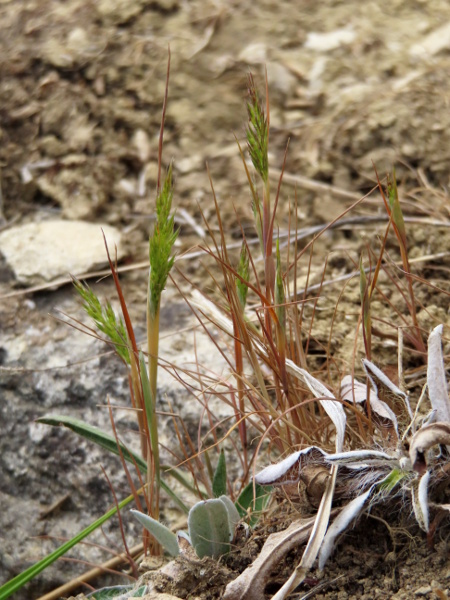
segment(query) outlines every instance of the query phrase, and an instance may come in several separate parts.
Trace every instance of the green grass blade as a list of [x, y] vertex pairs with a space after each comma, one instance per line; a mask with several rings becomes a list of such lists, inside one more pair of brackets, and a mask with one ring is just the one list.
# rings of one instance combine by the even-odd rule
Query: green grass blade
[[132, 599], [137, 598], [144, 597], [147, 589], [146, 585], [140, 587], [136, 590], [136, 586], [130, 585], [128, 586], [118, 586], [103, 588], [88, 596], [94, 600], [110, 600], [115, 599], [124, 600], [129, 598]]
[[243, 310], [245, 309], [247, 298], [249, 286], [245, 283], [249, 280], [250, 271], [249, 270], [249, 256], [247, 248], [243, 242], [241, 249], [239, 263], [237, 272], [242, 279], [238, 277], [236, 279], [236, 284], [237, 292], [240, 304]]
[[152, 450], [155, 476], [155, 486], [159, 489], [161, 485], [160, 476], [160, 461], [159, 454], [158, 429], [155, 404], [156, 398], [152, 393], [151, 387], [143, 353], [140, 351], [139, 358], [140, 374], [145, 408], [145, 412], [147, 417], [147, 425], [150, 436], [151, 450]]
[[[0, 600], [5, 600], [25, 585], [29, 581], [35, 577], [68, 551], [80, 542], [91, 533], [106, 522], [110, 518], [115, 515], [118, 507], [114, 507], [109, 511], [70, 540], [61, 546], [56, 550], [21, 573], [0, 587]], [[131, 495], [118, 504], [119, 510], [134, 500], [135, 496]]]
[[[68, 428], [74, 432], [88, 440], [93, 442], [105, 449], [117, 455], [120, 454], [118, 449], [116, 440], [112, 434], [108, 434], [97, 427], [88, 424], [78, 419], [69, 416], [57, 415], [48, 415], [36, 419], [36, 422], [54, 426], [63, 426]], [[139, 455], [129, 450], [123, 444], [119, 444], [124, 457], [127, 461], [133, 463], [133, 459], [139, 467], [145, 472], [147, 469], [147, 464]]]
[[263, 511], [267, 504], [270, 498], [272, 488], [268, 486], [264, 487], [256, 483], [255, 486], [255, 496], [253, 491], [254, 483], [250, 481], [239, 496], [235, 504], [238, 512], [241, 517], [246, 517], [249, 508], [254, 515], [250, 518], [250, 526], [254, 526], [260, 517], [259, 513]]
[[223, 495], [226, 495], [227, 473], [225, 456], [223, 448], [220, 453], [218, 463], [214, 475], [212, 483], [213, 494], [216, 499]]
[[[96, 427], [75, 418], [69, 416], [59, 415], [47, 415], [36, 420], [36, 422], [47, 424], [53, 426], [64, 426], [76, 433], [117, 455], [120, 455], [114, 436], [103, 431]], [[143, 472], [147, 472], [147, 464], [140, 455], [128, 450], [123, 444], [119, 444], [124, 457], [130, 463], [136, 463]], [[186, 515], [190, 510], [171, 489], [165, 482], [161, 481], [161, 487], [165, 492], [177, 505]]]

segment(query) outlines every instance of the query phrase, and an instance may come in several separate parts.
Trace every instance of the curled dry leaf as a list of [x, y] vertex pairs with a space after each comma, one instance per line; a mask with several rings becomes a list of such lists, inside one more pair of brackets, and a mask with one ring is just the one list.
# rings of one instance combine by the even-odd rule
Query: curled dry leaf
[[296, 377], [304, 380], [307, 385], [313, 394], [318, 400], [332, 421], [336, 429], [336, 451], [341, 451], [343, 447], [346, 424], [346, 415], [342, 404], [338, 402], [331, 392], [318, 380], [309, 374], [306, 370], [299, 367], [290, 359], [286, 359], [286, 370]]
[[351, 469], [365, 469], [369, 467], [382, 467], [384, 466], [393, 467], [396, 462], [396, 458], [382, 451], [370, 450], [358, 450], [354, 451], [351, 451], [327, 455], [325, 460], [329, 463], [343, 465]]
[[258, 473], [255, 477], [256, 484], [265, 485], [287, 485], [298, 482], [301, 477], [302, 472], [305, 467], [312, 464], [317, 465], [323, 465], [326, 453], [318, 447], [312, 446], [294, 453], [288, 456], [280, 462], [270, 465]]
[[397, 386], [373, 363], [367, 359], [363, 359], [362, 363], [365, 370], [377, 397], [382, 401], [394, 407], [398, 410], [398, 416], [404, 421], [410, 421], [414, 418], [407, 395]]
[[443, 329], [443, 325], [438, 325], [431, 333], [428, 339], [428, 352], [427, 383], [429, 396], [432, 407], [436, 412], [436, 420], [450, 423], [450, 402], [447, 388], [441, 338]]
[[314, 517], [306, 520], [301, 520], [293, 522], [286, 530], [269, 535], [257, 559], [237, 578], [228, 584], [226, 588], [223, 600], [261, 600], [264, 596], [264, 589], [267, 581], [271, 573], [290, 550], [303, 543], [307, 540], [311, 532], [315, 519]]
[[[372, 386], [372, 391], [370, 395], [370, 404], [372, 419], [380, 429], [394, 429], [398, 437], [398, 424], [396, 415], [386, 403], [379, 399], [376, 389]], [[341, 399], [350, 403], [354, 403], [361, 405], [367, 414], [367, 386], [359, 381], [355, 380], [349, 374], [341, 380]]]
[[314, 524], [301, 560], [294, 570], [289, 578], [271, 600], [283, 600], [297, 587], [302, 583], [317, 557], [328, 527], [329, 521], [332, 514], [332, 504], [337, 476], [338, 467], [333, 465], [314, 522]]
[[307, 498], [313, 507], [317, 508], [319, 504], [329, 478], [329, 467], [325, 461], [326, 453], [319, 448], [312, 446], [287, 456], [284, 460], [266, 467], [255, 476], [256, 483], [263, 485], [267, 485], [283, 487], [288, 495], [292, 497], [305, 494]]
[[347, 528], [351, 521], [353, 521], [361, 512], [367, 500], [371, 494], [375, 486], [372, 486], [368, 491], [354, 499], [346, 505], [345, 505], [328, 530], [325, 536], [320, 550], [319, 559], [319, 570], [322, 570], [333, 550], [336, 537]]
[[428, 533], [429, 527], [429, 514], [428, 491], [428, 484], [430, 479], [431, 473], [427, 470], [422, 477], [413, 481], [412, 486], [412, 498], [413, 508], [416, 520], [422, 530]]
[[450, 422], [437, 422], [423, 427], [413, 436], [411, 440], [409, 453], [412, 466], [414, 470], [421, 474], [425, 472], [427, 468], [426, 451], [437, 445], [443, 445], [450, 446]]

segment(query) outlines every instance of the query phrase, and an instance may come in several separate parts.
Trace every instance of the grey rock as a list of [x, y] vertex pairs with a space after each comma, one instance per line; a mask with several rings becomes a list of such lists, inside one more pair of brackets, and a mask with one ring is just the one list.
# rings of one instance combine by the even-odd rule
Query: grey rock
[[33, 285], [50, 282], [62, 276], [81, 274], [107, 264], [107, 259], [102, 232], [102, 228], [112, 255], [115, 255], [114, 244], [117, 248], [117, 259], [123, 258], [125, 252], [121, 233], [111, 226], [94, 224], [78, 221], [50, 220], [37, 223], [30, 223], [9, 228], [0, 234], [0, 251], [13, 271], [16, 279], [20, 284]]

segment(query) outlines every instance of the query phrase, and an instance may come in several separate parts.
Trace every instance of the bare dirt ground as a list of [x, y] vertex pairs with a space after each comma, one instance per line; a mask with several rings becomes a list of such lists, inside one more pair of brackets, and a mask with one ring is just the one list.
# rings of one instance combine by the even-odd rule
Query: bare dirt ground
[[[283, 2], [156, 0], [0, 0], [0, 147], [2, 232], [22, 224], [58, 218], [116, 226], [126, 238], [126, 265], [131, 266], [145, 260], [154, 199], [158, 137], [169, 44], [172, 58], [164, 158], [174, 160], [177, 208], [181, 227], [179, 253], [198, 244], [202, 210], [215, 226], [211, 189], [204, 164], [208, 161], [229, 238], [240, 238], [234, 206], [245, 228], [251, 222], [251, 200], [236, 143], [244, 138], [246, 77], [251, 69], [262, 88], [267, 67], [271, 108], [271, 162], [275, 188], [288, 137], [290, 142], [279, 212], [279, 229], [288, 227], [288, 206], [297, 183], [300, 228], [329, 222], [374, 186], [373, 161], [382, 175], [396, 165], [415, 273], [431, 281], [433, 287], [417, 286], [420, 325], [425, 331], [442, 322], [449, 340], [448, 296], [438, 289], [449, 289], [450, 7], [446, 0], [315, 1]], [[1, 325], [0, 420], [0, 581], [6, 581], [100, 516], [112, 504], [111, 493], [99, 466], [104, 465], [120, 498], [129, 493], [120, 464], [69, 433], [34, 424], [34, 419], [48, 412], [66, 413], [108, 428], [105, 398], [120, 406], [129, 404], [127, 381], [120, 364], [97, 342], [55, 320], [56, 308], [84, 319], [70, 285], [33, 293], [19, 288], [13, 269], [3, 260], [0, 264]], [[383, 526], [366, 521], [344, 539], [326, 577], [330, 583], [315, 594], [315, 598], [444, 598], [450, 587], [448, 527], [437, 537], [432, 551], [421, 534], [389, 536]], [[311, 285], [321, 280], [324, 261], [328, 257], [327, 281], [353, 272], [367, 243], [377, 246], [386, 224], [380, 197], [376, 193], [351, 216], [380, 218], [379, 222], [352, 224], [326, 235], [314, 249]], [[331, 352], [343, 364], [351, 364], [359, 305], [358, 282], [354, 281], [339, 295], [343, 285], [330, 285], [320, 303], [313, 334], [318, 346], [329, 343], [330, 321], [335, 315]], [[172, 362], [193, 361], [192, 319], [186, 306], [169, 285], [162, 320], [166, 337], [161, 353]], [[123, 275], [123, 284], [140, 339], [145, 327], [146, 268], [138, 268]], [[32, 582], [17, 598], [36, 598], [86, 568], [62, 561]], [[191, 403], [162, 376], [160, 393], [195, 427]], [[396, 343], [380, 336], [374, 339], [374, 354], [380, 364], [396, 365]], [[191, 259], [178, 262], [180, 269], [201, 286], [207, 279], [203, 261]], [[93, 541], [121, 550], [117, 521], [111, 521]], [[105, 559], [104, 550], [86, 546], [74, 556], [96, 563]], [[135, 429], [134, 420], [126, 410], [115, 413], [125, 436]], [[406, 355], [406, 367], [416, 369], [415, 390], [426, 370], [412, 353]], [[95, 286], [100, 295], [114, 298], [111, 282], [107, 279]], [[392, 301], [403, 313], [406, 305], [395, 289], [388, 291]], [[211, 363], [210, 347], [198, 348], [200, 362]], [[129, 539], [139, 539], [138, 527], [126, 522]], [[399, 257], [394, 239], [387, 245], [394, 261]], [[381, 299], [377, 307], [383, 319], [390, 317]], [[38, 272], [28, 285], [43, 284]], [[173, 512], [169, 505], [164, 515], [169, 520]], [[299, 267], [299, 276], [306, 274], [306, 265]]]

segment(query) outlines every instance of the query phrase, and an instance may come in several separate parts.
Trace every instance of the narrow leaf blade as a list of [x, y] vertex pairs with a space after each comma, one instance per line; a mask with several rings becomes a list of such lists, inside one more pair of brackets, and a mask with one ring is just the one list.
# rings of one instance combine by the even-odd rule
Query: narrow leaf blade
[[[54, 426], [64, 426], [88, 440], [113, 453], [119, 456], [119, 452], [116, 440], [113, 435], [107, 433], [95, 426], [91, 425], [73, 417], [62, 415], [48, 415], [36, 419], [36, 422]], [[146, 462], [137, 454], [129, 450], [123, 444], [119, 444], [124, 457], [127, 461], [133, 463], [133, 461], [145, 472], [147, 468]]]
[[305, 370], [299, 367], [291, 359], [286, 359], [286, 369], [293, 375], [298, 378], [302, 378], [305, 382], [315, 397], [318, 398], [320, 403], [334, 424], [336, 429], [336, 451], [340, 452], [343, 448], [346, 424], [346, 415], [343, 406], [323, 384]]
[[319, 556], [319, 570], [322, 570], [326, 563], [334, 548], [336, 537], [347, 528], [351, 521], [352, 521], [359, 515], [363, 508], [372, 491], [372, 487], [371, 489], [349, 502], [341, 511], [327, 531], [323, 541]]
[[429, 516], [428, 493], [428, 484], [431, 475], [429, 471], [426, 471], [423, 476], [413, 482], [412, 489], [413, 510], [418, 524], [423, 531], [428, 532], [429, 528]]
[[[96, 529], [102, 525], [117, 512], [117, 508], [115, 507], [86, 528], [73, 538], [61, 546], [53, 552], [24, 571], [0, 587], [0, 600], [5, 600], [25, 585], [29, 581], [35, 577], [68, 551], [75, 546]], [[134, 496], [130, 495], [118, 505], [119, 510], [134, 500]]]
[[[93, 442], [111, 452], [119, 456], [119, 451], [114, 436], [105, 432], [94, 426], [72, 417], [63, 415], [49, 415], [36, 419], [37, 422], [54, 426], [64, 426], [88, 440]], [[119, 444], [125, 459], [132, 464], [136, 464], [143, 472], [147, 472], [147, 464], [139, 455], [129, 450], [123, 444]], [[186, 515], [190, 511], [181, 500], [170, 488], [165, 482], [161, 481], [161, 487], [165, 492], [179, 507]]]
[[239, 496], [235, 504], [238, 512], [241, 518], [247, 515], [248, 510], [250, 510], [252, 514], [249, 524], [252, 526], [258, 521], [259, 515], [265, 508], [270, 498], [271, 492], [271, 487], [267, 486], [262, 486], [257, 483], [249, 482]]
[[213, 494], [216, 499], [226, 494], [227, 475], [225, 455], [223, 448], [220, 453], [218, 463], [214, 475], [212, 485]]
[[450, 422], [450, 403], [447, 388], [441, 338], [443, 329], [443, 325], [438, 325], [431, 333], [428, 339], [428, 356], [427, 379], [428, 391], [432, 407], [436, 412], [436, 420]]
[[177, 556], [179, 553], [179, 549], [176, 535], [169, 530], [166, 526], [148, 515], [136, 510], [130, 510], [131, 514], [136, 518], [143, 527], [148, 530], [151, 534], [171, 556]]

